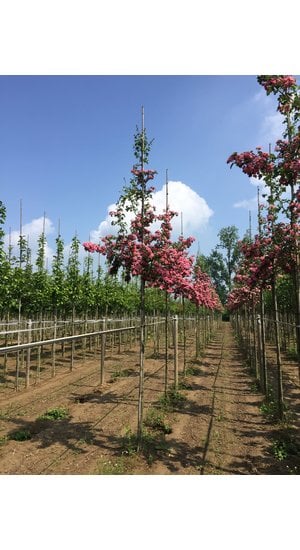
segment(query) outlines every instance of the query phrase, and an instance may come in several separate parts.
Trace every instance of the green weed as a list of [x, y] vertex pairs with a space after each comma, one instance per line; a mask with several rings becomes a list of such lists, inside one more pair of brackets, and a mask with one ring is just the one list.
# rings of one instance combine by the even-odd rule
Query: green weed
[[127, 474], [129, 470], [129, 466], [127, 458], [123, 456], [108, 460], [103, 460], [98, 462], [97, 470], [95, 473], [99, 475], [123, 475]]
[[142, 437], [139, 443], [137, 435], [132, 433], [130, 427], [126, 432], [122, 442], [122, 455], [131, 457], [139, 453], [143, 455], [150, 466], [153, 463], [157, 454], [161, 451], [165, 452], [167, 448], [166, 443], [164, 439], [164, 435], [159, 432], [152, 432], [144, 428], [142, 431]]
[[121, 369], [119, 366], [111, 375], [111, 381], [113, 382], [115, 381], [119, 378], [127, 377], [130, 376], [130, 370], [128, 369]]
[[198, 367], [192, 366], [188, 367], [187, 366], [185, 373], [186, 376], [196, 376], [201, 374], [201, 370]]
[[156, 430], [163, 432], [165, 434], [170, 434], [172, 431], [171, 427], [166, 423], [164, 414], [155, 409], [150, 409], [148, 412], [146, 417], [144, 421], [144, 425], [153, 429]]
[[184, 403], [185, 402], [187, 398], [179, 391], [174, 387], [172, 387], [168, 389], [167, 393], [160, 397], [159, 401], [160, 407], [164, 410], [168, 411], [172, 411], [183, 407]]
[[29, 430], [23, 429], [22, 431], [22, 429], [9, 434], [8, 438], [11, 440], [18, 441], [23, 441], [30, 440], [32, 436]]
[[67, 409], [63, 407], [59, 407], [57, 408], [49, 409], [42, 415], [37, 419], [42, 420], [50, 420], [52, 421], [59, 420], [67, 418], [69, 414]]
[[285, 441], [275, 440], [272, 444], [272, 454], [274, 455], [277, 460], [281, 461], [287, 458], [288, 454], [288, 453]]
[[256, 380], [251, 384], [251, 388], [250, 388], [253, 393], [259, 393], [260, 391], [260, 385], [258, 380]]
[[291, 435], [287, 434], [287, 435], [273, 441], [271, 448], [272, 453], [278, 461], [282, 461], [292, 455], [299, 456], [299, 452], [300, 450], [299, 445]]

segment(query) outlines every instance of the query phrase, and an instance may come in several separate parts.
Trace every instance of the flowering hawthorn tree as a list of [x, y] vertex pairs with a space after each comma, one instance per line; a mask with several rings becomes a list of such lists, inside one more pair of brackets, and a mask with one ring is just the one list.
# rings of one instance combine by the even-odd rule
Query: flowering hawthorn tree
[[[261, 147], [257, 147], [255, 152], [234, 153], [228, 158], [227, 163], [237, 166], [248, 176], [263, 179], [265, 183], [271, 190], [267, 215], [265, 235], [257, 239], [249, 252], [254, 255], [255, 260], [251, 268], [252, 280], [271, 278], [275, 286], [276, 274], [280, 268], [291, 273], [295, 291], [296, 317], [297, 351], [300, 359], [300, 258], [299, 242], [300, 192], [299, 188], [300, 176], [300, 89], [294, 77], [290, 76], [263, 75], [258, 77], [258, 81], [265, 89], [267, 94], [273, 94], [277, 96], [278, 104], [277, 110], [284, 116], [284, 128], [283, 139], [277, 141], [274, 153], [262, 151]], [[284, 224], [276, 223], [279, 212], [286, 215], [290, 222]], [[282, 194], [288, 186], [290, 190], [290, 199], [287, 204], [282, 198]]]
[[[120, 197], [115, 211], [111, 212], [112, 224], [118, 228], [118, 234], [103, 237], [100, 245], [88, 242], [83, 243], [84, 248], [90, 252], [97, 252], [106, 256], [110, 274], [117, 274], [121, 268], [125, 274], [125, 280], [129, 281], [133, 277], [139, 277], [140, 281], [140, 373], [138, 419], [138, 446], [140, 445], [142, 434], [143, 407], [144, 361], [145, 333], [145, 286], [156, 287], [176, 296], [187, 290], [192, 273], [193, 258], [189, 256], [187, 251], [194, 239], [180, 237], [176, 243], [171, 241], [171, 220], [177, 213], [167, 210], [157, 215], [151, 202], [153, 187], [146, 185], [155, 177], [156, 171], [145, 169], [151, 144], [148, 140], [143, 126], [141, 131], [136, 133], [134, 140], [134, 153], [138, 162], [131, 171], [133, 175], [129, 186], [124, 188], [123, 193]], [[128, 224], [128, 212], [131, 218]]]

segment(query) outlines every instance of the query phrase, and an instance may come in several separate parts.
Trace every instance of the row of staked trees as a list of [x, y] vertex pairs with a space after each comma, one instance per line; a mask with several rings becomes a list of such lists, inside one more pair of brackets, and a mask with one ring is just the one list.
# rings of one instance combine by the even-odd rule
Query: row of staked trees
[[[274, 94], [278, 102], [278, 110], [283, 116], [284, 128], [282, 138], [278, 140], [273, 151], [271, 143], [267, 152], [258, 147], [254, 150], [241, 153], [234, 152], [228, 159], [228, 163], [241, 169], [247, 176], [263, 181], [267, 190], [258, 204], [258, 233], [240, 244], [240, 259], [236, 274], [234, 287], [228, 297], [228, 309], [237, 312], [257, 312], [260, 316], [263, 336], [266, 307], [272, 313], [277, 359], [277, 400], [279, 413], [282, 417], [284, 408], [282, 381], [280, 327], [283, 323], [295, 333], [296, 353], [300, 365], [300, 251], [299, 247], [300, 185], [300, 89], [294, 77], [281, 75], [263, 75], [258, 77], [258, 82], [265, 90], [267, 94]], [[265, 363], [263, 364], [262, 387], [267, 393], [268, 383]]]
[[[39, 236], [36, 260], [32, 262], [31, 250], [24, 235], [20, 235], [18, 246], [19, 252], [17, 257], [12, 254], [12, 246], [7, 251], [4, 245], [6, 213], [5, 205], [0, 201], [0, 319], [4, 321], [20, 317], [28, 318], [40, 318], [55, 317], [64, 319], [76, 316], [96, 318], [103, 315], [118, 314], [136, 315], [139, 311], [139, 287], [137, 281], [125, 281], [124, 275], [118, 276], [109, 273], [99, 265], [95, 270], [92, 256], [89, 252], [85, 257], [82, 265], [80, 261], [80, 250], [81, 244], [77, 236], [73, 237], [68, 258], [64, 257], [64, 241], [60, 234], [56, 239], [56, 251], [52, 261], [51, 270], [47, 269], [45, 257], [46, 238], [44, 232]], [[164, 293], [158, 289], [146, 289], [145, 304], [147, 314], [158, 314], [164, 312], [165, 302]], [[170, 308], [172, 312], [179, 313], [182, 305], [174, 299], [170, 299]], [[192, 312], [196, 309], [189, 303], [186, 308]]]

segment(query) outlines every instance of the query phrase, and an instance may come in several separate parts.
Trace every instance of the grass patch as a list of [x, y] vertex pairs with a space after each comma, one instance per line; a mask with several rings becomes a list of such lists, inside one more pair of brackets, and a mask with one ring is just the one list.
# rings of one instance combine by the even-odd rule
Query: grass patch
[[279, 409], [277, 400], [273, 397], [273, 393], [274, 392], [270, 391], [268, 400], [264, 401], [259, 408], [262, 413], [266, 416], [270, 422], [276, 423], [280, 423], [286, 427], [288, 423], [293, 419], [293, 413], [285, 403], [283, 403], [283, 417], [280, 421], [279, 414]]
[[30, 440], [32, 436], [29, 430], [24, 429], [22, 430], [23, 429], [16, 431], [9, 434], [8, 439], [16, 441], [25, 441]]
[[1, 436], [0, 439], [0, 446], [2, 446], [8, 441], [8, 437], [6, 436]]
[[166, 394], [162, 395], [159, 400], [159, 407], [166, 411], [171, 411], [182, 408], [187, 398], [179, 390], [174, 388], [176, 387], [172, 387], [168, 389]]
[[132, 459], [128, 457], [124, 456], [119, 456], [121, 457], [117, 457], [110, 459], [103, 459], [99, 461], [97, 465], [97, 469], [95, 473], [97, 475], [125, 475], [130, 473], [132, 469]]
[[252, 392], [256, 393], [260, 393], [260, 385], [258, 380], [256, 380], [250, 385], [252, 386], [250, 388]]
[[259, 408], [262, 414], [263, 414], [268, 417], [269, 420], [275, 422], [278, 418], [278, 406], [276, 401], [272, 399], [272, 400], [265, 401]]
[[122, 441], [122, 456], [132, 457], [140, 454], [144, 456], [148, 464], [148, 465], [152, 465], [154, 461], [157, 457], [159, 453], [166, 452], [167, 448], [167, 444], [164, 438], [164, 434], [159, 431], [154, 430], [154, 431], [144, 428], [142, 432], [142, 437], [139, 445], [138, 439], [137, 435], [132, 433], [131, 429], [127, 429]]
[[271, 451], [274, 456], [278, 461], [282, 461], [286, 459], [290, 456], [299, 456], [300, 452], [300, 446], [295, 440], [292, 435], [288, 434], [277, 439], [272, 442]]
[[117, 367], [113, 373], [111, 375], [111, 382], [113, 382], [120, 378], [130, 377], [131, 371], [128, 369], [122, 369], [119, 367]]
[[45, 413], [38, 417], [39, 420], [49, 420], [53, 421], [60, 420], [67, 418], [69, 415], [69, 413], [67, 409], [63, 407], [59, 407], [57, 408], [50, 409], [45, 412]]
[[201, 374], [201, 369], [198, 367], [192, 366], [190, 366], [186, 368], [185, 375], [188, 376], [197, 376]]
[[171, 427], [166, 423], [165, 416], [164, 414], [156, 409], [150, 409], [148, 412], [146, 417], [144, 421], [144, 425], [155, 430], [163, 432], [165, 434], [170, 434], [172, 431]]

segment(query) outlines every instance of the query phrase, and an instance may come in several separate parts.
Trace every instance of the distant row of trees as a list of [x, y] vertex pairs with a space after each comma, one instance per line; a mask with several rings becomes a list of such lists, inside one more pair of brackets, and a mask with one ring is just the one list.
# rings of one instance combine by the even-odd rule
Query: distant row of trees
[[[12, 255], [12, 247], [6, 250], [4, 244], [6, 213], [6, 206], [0, 200], [0, 318], [4, 320], [21, 316], [36, 318], [40, 316], [56, 316], [60, 318], [66, 318], [72, 316], [89, 316], [94, 318], [99, 315], [122, 314], [135, 315], [139, 310], [139, 283], [137, 279], [126, 283], [123, 275], [117, 276], [111, 275], [99, 265], [95, 271], [92, 255], [87, 253], [81, 266], [79, 251], [81, 244], [77, 236], [72, 238], [68, 260], [64, 256], [64, 241], [60, 234], [56, 239], [56, 249], [53, 257], [51, 270], [47, 270], [45, 258], [46, 238], [44, 232], [39, 236], [36, 259], [33, 263], [31, 250], [24, 235], [20, 235], [18, 244], [19, 256]], [[147, 287], [145, 299], [146, 314], [164, 313], [165, 305], [165, 293], [159, 289]], [[182, 306], [180, 300], [175, 300], [170, 297], [170, 311], [174, 313], [180, 313]], [[187, 301], [186, 306], [187, 312], [195, 310], [195, 306]]]
[[[7, 252], [4, 246], [6, 211], [5, 205], [0, 200], [0, 318], [16, 317], [21, 312], [24, 316], [52, 315], [67, 317], [73, 314], [93, 316], [125, 312], [131, 315], [139, 311], [139, 288], [136, 279], [126, 283], [123, 277], [110, 276], [99, 264], [95, 271], [92, 255], [87, 253], [81, 266], [79, 255], [81, 244], [77, 236], [72, 238], [68, 260], [64, 256], [64, 242], [61, 234], [56, 237], [56, 249], [52, 261], [51, 271], [47, 270], [45, 256], [46, 238], [44, 232], [39, 236], [36, 259], [32, 262], [31, 250], [24, 235], [20, 235], [18, 245], [19, 255], [14, 257], [11, 246]], [[221, 229], [218, 235], [219, 242], [209, 255], [198, 254], [196, 262], [210, 277], [223, 305], [226, 303], [227, 297], [232, 288], [232, 281], [236, 271], [240, 256], [239, 239], [237, 226], [229, 226]], [[164, 313], [165, 295], [160, 289], [146, 288], [146, 313]], [[289, 284], [285, 280], [282, 289], [282, 300], [289, 304]], [[171, 311], [179, 313], [181, 309], [181, 302], [171, 299], [170, 304]], [[186, 305], [187, 311], [194, 311], [195, 307], [187, 301]]]

